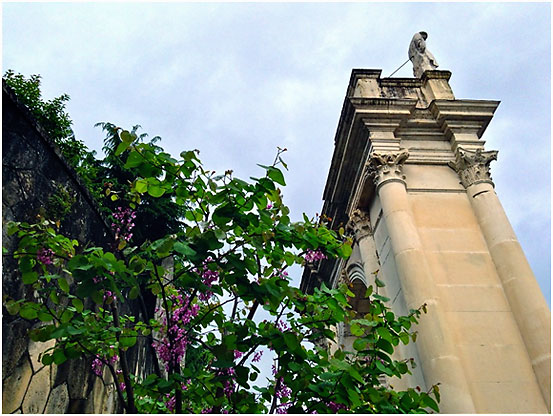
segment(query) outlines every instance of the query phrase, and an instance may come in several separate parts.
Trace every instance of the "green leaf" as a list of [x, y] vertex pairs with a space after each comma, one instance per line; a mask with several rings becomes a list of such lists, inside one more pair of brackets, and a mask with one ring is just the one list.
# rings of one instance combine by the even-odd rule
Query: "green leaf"
[[47, 322], [52, 321], [53, 318], [51, 314], [47, 312], [41, 311], [39, 312], [38, 313], [38, 319], [43, 322]]
[[38, 279], [38, 275], [36, 272], [32, 271], [21, 274], [23, 275], [22, 276], [22, 280], [24, 284], [31, 284], [37, 281]]
[[120, 338], [119, 343], [120, 347], [124, 348], [131, 347], [135, 345], [137, 340], [136, 336], [131, 335], [127, 333], [128, 334], [122, 334]]
[[390, 333], [388, 329], [383, 327], [380, 327], [376, 329], [377, 334], [382, 338], [390, 342], [390, 343], [393, 342], [391, 333]]
[[60, 321], [63, 323], [68, 323], [72, 318], [74, 314], [73, 312], [67, 309], [61, 314]]
[[140, 290], [138, 286], [133, 286], [130, 291], [129, 294], [129, 298], [132, 299], [136, 299], [138, 296], [140, 292]]
[[123, 130], [120, 135], [122, 141], [125, 143], [131, 144], [135, 139], [135, 137], [128, 131], [127, 130]]
[[59, 365], [66, 361], [67, 359], [62, 349], [58, 349], [54, 351], [53, 356], [53, 362], [58, 365]]
[[193, 249], [187, 244], [180, 242], [175, 242], [173, 249], [177, 252], [181, 254], [186, 257], [192, 257], [196, 255], [197, 254], [195, 250]]
[[130, 143], [122, 142], [120, 142], [115, 151], [115, 156], [118, 156], [126, 150], [127, 150], [130, 145]]
[[66, 279], [62, 277], [61, 276], [58, 280], [58, 282], [60, 289], [66, 293], [69, 293], [69, 285]]
[[135, 182], [135, 187], [136, 191], [142, 194], [146, 192], [148, 188], [148, 184], [147, 180], [143, 179], [140, 179]]
[[286, 184], [282, 173], [278, 168], [272, 167], [268, 167], [267, 170], [267, 174], [269, 178], [270, 178], [277, 183], [283, 186], [287, 185]]
[[352, 323], [350, 326], [350, 330], [352, 335], [357, 336], [361, 336], [364, 334], [364, 330], [356, 323]]
[[46, 354], [42, 356], [41, 360], [42, 364], [47, 365], [51, 365], [54, 361], [54, 357], [51, 355]]
[[423, 406], [428, 407], [435, 411], [435, 412], [439, 412], [439, 408], [437, 404], [431, 397], [426, 394], [423, 394], [422, 398], [421, 403]]
[[73, 298], [71, 301], [73, 305], [77, 311], [78, 313], [82, 312], [84, 307], [83, 303], [80, 299], [76, 298]]
[[153, 197], [160, 197], [165, 193], [165, 189], [161, 187], [153, 185], [154, 186], [149, 186], [147, 190], [148, 194]]
[[37, 318], [38, 314], [37, 307], [37, 305], [31, 303], [27, 303], [20, 309], [19, 313], [22, 318], [30, 320]]
[[353, 343], [353, 348], [358, 351], [362, 351], [365, 350], [369, 342], [367, 339], [361, 338], [357, 338]]
[[144, 162], [144, 158], [136, 151], [131, 151], [128, 156], [126, 162], [124, 166], [124, 168], [129, 169], [138, 166]]
[[5, 306], [7, 310], [10, 315], [14, 315], [18, 314], [21, 307], [21, 303], [13, 300], [9, 300], [11, 301], [6, 302]]

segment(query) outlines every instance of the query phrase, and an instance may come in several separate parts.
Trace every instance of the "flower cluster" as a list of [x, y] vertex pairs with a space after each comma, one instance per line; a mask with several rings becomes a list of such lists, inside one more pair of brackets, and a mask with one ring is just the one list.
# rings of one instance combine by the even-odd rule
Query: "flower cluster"
[[285, 280], [289, 278], [288, 272], [282, 269], [277, 269], [276, 271], [276, 275], [282, 279]]
[[[173, 412], [175, 408], [176, 404], [176, 398], [175, 396], [170, 394], [166, 394], [165, 397], [169, 399], [165, 404], [169, 412]], [[183, 391], [186, 391], [191, 383], [191, 379], [188, 379], [186, 383], [182, 383], [181, 386]]]
[[343, 409], [347, 410], [347, 406], [343, 404], [332, 402], [334, 401], [329, 401], [328, 404], [329, 409], [332, 410], [333, 413], [337, 413], [339, 410]]
[[105, 361], [107, 360], [110, 364], [112, 364], [116, 363], [119, 358], [118, 355], [115, 355], [108, 359], [109, 358], [104, 358], [104, 361], [102, 361], [101, 356], [97, 354], [96, 354], [95, 358], [92, 363], [91, 366], [93, 373], [97, 376], [101, 376], [102, 374], [104, 362]]
[[276, 321], [276, 327], [279, 331], [284, 332], [288, 330], [289, 329], [289, 325], [285, 322], [279, 319], [279, 320]]
[[40, 262], [45, 265], [49, 265], [53, 263], [53, 259], [54, 251], [50, 249], [42, 248], [37, 251], [37, 260]]
[[292, 402], [282, 402], [282, 399], [290, 396], [291, 392], [292, 392], [290, 388], [285, 385], [282, 377], [277, 384], [275, 394], [277, 398], [281, 400], [281, 403], [277, 405], [276, 413], [280, 414], [284, 414], [288, 412], [288, 409], [292, 406]]
[[99, 356], [95, 356], [97, 357], [93, 360], [91, 367], [93, 372], [96, 376], [101, 376], [102, 374], [103, 363], [99, 358]]
[[[213, 262], [213, 258], [209, 257], [203, 262], [203, 266], [201, 270], [196, 267], [195, 272], [202, 278], [202, 283], [211, 288], [213, 284], [219, 279], [219, 271], [209, 269], [208, 265]], [[204, 302], [209, 300], [213, 296], [213, 292], [208, 290], [204, 293], [200, 293], [198, 296], [198, 299]]]
[[307, 262], [314, 262], [318, 260], [326, 259], [327, 258], [325, 254], [320, 250], [312, 250], [308, 249], [304, 257]]
[[254, 355], [252, 359], [252, 362], [259, 362], [263, 354], [263, 351], [257, 351]]
[[235, 389], [235, 384], [234, 380], [235, 372], [234, 368], [228, 368], [217, 371], [217, 375], [222, 376], [228, 376], [228, 378], [224, 380], [223, 381], [223, 391], [225, 395], [229, 398], [234, 391]]
[[[170, 296], [173, 302], [174, 308], [168, 319], [164, 309], [160, 320], [162, 324], [161, 339], [153, 341], [153, 346], [161, 360], [165, 362], [166, 369], [169, 370], [170, 364], [177, 367], [185, 354], [186, 348], [189, 342], [186, 336], [186, 332], [184, 328], [199, 312], [199, 304], [192, 304], [188, 295], [182, 296], [181, 294]], [[156, 308], [156, 312], [160, 312], [160, 308]]]
[[115, 293], [109, 290], [107, 290], [104, 292], [103, 299], [109, 303], [112, 301], [116, 301], [117, 297], [116, 297]]
[[132, 238], [133, 234], [131, 232], [135, 225], [133, 221], [136, 217], [136, 212], [135, 212], [129, 208], [124, 209], [123, 211], [122, 207], [118, 207], [117, 210], [113, 214], [115, 221], [111, 225], [113, 231], [114, 229], [116, 236], [117, 241], [121, 238], [128, 242]]

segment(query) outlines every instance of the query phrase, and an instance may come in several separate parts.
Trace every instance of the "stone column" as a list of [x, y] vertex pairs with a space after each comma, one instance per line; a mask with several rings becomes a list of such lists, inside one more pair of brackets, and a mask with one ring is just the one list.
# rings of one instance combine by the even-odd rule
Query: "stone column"
[[373, 232], [369, 220], [368, 215], [364, 212], [356, 208], [350, 216], [348, 227], [353, 233], [355, 241], [358, 244], [364, 273], [366, 277], [367, 285], [370, 281], [369, 278], [380, 268], [375, 245], [373, 237], [372, 239]]
[[482, 231], [503, 286], [504, 291], [524, 341], [539, 385], [549, 410], [551, 409], [551, 314], [543, 295], [508, 219], [495, 192], [489, 171], [490, 162], [497, 159], [497, 151], [483, 151], [479, 149], [473, 151], [457, 148], [455, 162], [450, 162], [450, 166], [457, 171], [465, 188]]
[[416, 345], [418, 350], [426, 385], [430, 386], [439, 382], [442, 395], [441, 411], [445, 413], [475, 413], [475, 408], [460, 359], [457, 354], [445, 317], [445, 313], [439, 302], [438, 296], [414, 221], [410, 210], [404, 174], [402, 172], [402, 165], [409, 155], [406, 150], [392, 152], [380, 153], [373, 152], [368, 163], [368, 168], [374, 179], [376, 190], [382, 206], [383, 216], [387, 227], [404, 297], [408, 308], [417, 310], [423, 303], [427, 305], [428, 313], [422, 316], [416, 329], [419, 333]]

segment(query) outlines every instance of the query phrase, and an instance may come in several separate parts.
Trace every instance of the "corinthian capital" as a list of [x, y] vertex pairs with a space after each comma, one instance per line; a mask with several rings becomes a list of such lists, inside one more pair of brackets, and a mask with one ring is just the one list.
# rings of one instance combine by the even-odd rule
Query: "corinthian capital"
[[356, 242], [358, 242], [364, 238], [373, 234], [368, 215], [364, 212], [356, 208], [350, 216], [347, 226], [348, 231], [352, 232]]
[[465, 188], [478, 183], [488, 183], [493, 184], [489, 169], [492, 160], [497, 160], [497, 151], [482, 151], [482, 149], [477, 149], [474, 151], [458, 148], [456, 152], [456, 157], [454, 162], [448, 162], [448, 165], [454, 169], [459, 175], [462, 183]]
[[373, 177], [373, 180], [377, 188], [387, 181], [399, 181], [405, 184], [405, 177], [403, 174], [403, 164], [410, 155], [406, 149], [401, 149], [403, 150], [393, 152], [381, 153], [373, 152], [370, 156], [369, 160], [366, 165], [368, 174]]

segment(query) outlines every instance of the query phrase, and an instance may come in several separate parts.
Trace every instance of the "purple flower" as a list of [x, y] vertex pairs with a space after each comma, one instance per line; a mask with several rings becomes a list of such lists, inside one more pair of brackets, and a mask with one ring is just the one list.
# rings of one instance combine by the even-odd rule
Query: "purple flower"
[[124, 210], [119, 206], [113, 214], [114, 221], [111, 225], [113, 231], [114, 229], [116, 236], [116, 240], [122, 239], [129, 242], [133, 235], [130, 231], [134, 228], [135, 225], [133, 221], [136, 217], [136, 213], [128, 207]]
[[37, 260], [40, 262], [45, 265], [49, 265], [53, 263], [53, 259], [54, 251], [50, 249], [42, 248], [37, 251]]
[[305, 257], [306, 262], [313, 262], [318, 260], [325, 259], [327, 258], [325, 254], [320, 250], [319, 249], [315, 251], [313, 250], [308, 249], [306, 253], [304, 259]]
[[93, 361], [91, 367], [93, 371], [96, 376], [100, 376], [102, 375], [102, 371], [103, 363], [99, 358], [101, 358], [97, 355], [95, 359]]
[[255, 353], [253, 359], [252, 357], [252, 362], [259, 362], [263, 354], [263, 351], [259, 351]]
[[269, 203], [268, 205], [267, 203], [266, 209], [270, 209], [274, 206], [273, 205]]
[[[163, 326], [162, 328], [160, 340], [155, 340], [152, 344], [161, 360], [165, 362], [166, 369], [169, 369], [169, 362], [175, 365], [179, 365], [184, 355], [189, 342], [186, 336], [186, 331], [183, 327], [191, 321], [198, 314], [200, 306], [197, 304], [190, 305], [190, 301], [189, 296], [173, 295], [172, 297], [174, 310], [170, 311], [169, 319], [167, 319], [166, 310], [163, 310], [160, 319]], [[169, 334], [172, 339], [172, 343], [169, 342]]]

